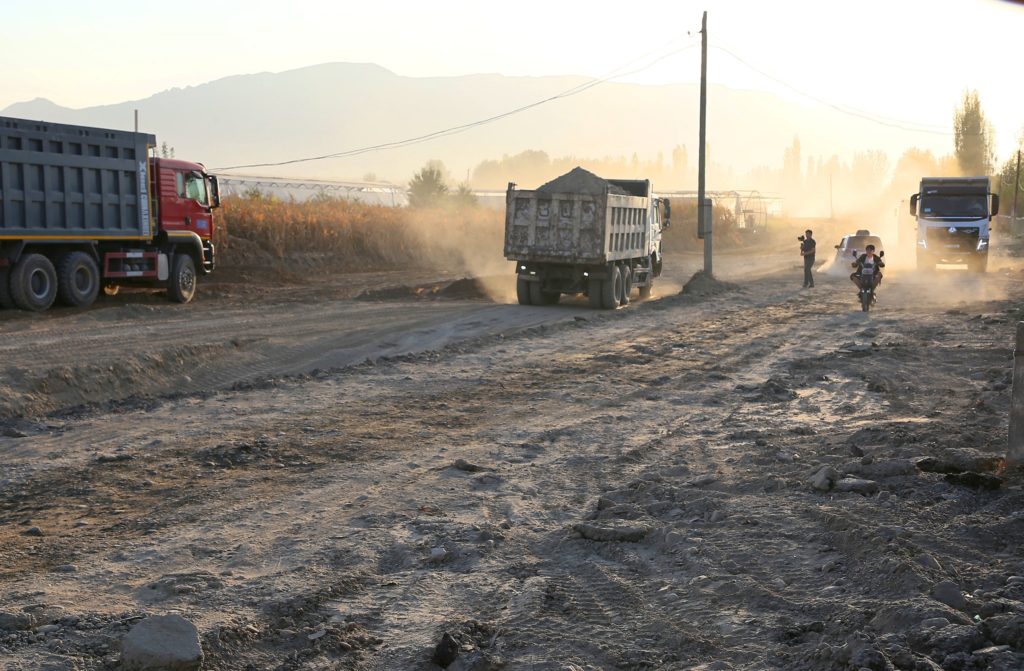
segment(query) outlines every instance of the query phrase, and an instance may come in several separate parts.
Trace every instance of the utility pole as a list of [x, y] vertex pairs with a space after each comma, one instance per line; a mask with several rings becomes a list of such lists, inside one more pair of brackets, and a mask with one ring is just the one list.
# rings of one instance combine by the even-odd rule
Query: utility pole
[[1011, 216], [1010, 233], [1015, 234], [1017, 227], [1017, 214], [1018, 192], [1020, 188], [1020, 175], [1021, 151], [1018, 149], [1017, 156], [1016, 169], [1014, 185], [1014, 195]]
[[702, 49], [700, 95], [699, 126], [698, 195], [698, 230], [704, 232], [704, 274], [709, 277], [713, 277], [712, 254], [712, 232], [710, 228], [710, 221], [706, 221], [705, 212], [706, 141], [706, 91], [707, 39], [707, 12], [704, 11], [702, 21]]

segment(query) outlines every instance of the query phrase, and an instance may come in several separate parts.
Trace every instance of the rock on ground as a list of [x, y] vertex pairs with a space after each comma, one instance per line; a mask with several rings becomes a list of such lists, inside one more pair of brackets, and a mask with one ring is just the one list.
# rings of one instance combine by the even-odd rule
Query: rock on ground
[[136, 624], [125, 637], [122, 643], [122, 668], [126, 671], [197, 671], [202, 664], [203, 654], [197, 629], [191, 622], [178, 615], [150, 616]]

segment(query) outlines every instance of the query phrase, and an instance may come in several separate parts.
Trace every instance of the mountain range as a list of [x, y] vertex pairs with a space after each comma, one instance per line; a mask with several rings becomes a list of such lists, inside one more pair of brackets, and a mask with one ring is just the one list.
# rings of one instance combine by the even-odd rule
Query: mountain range
[[[153, 133], [179, 157], [202, 162], [211, 169], [312, 157], [414, 138], [500, 115], [578, 88], [584, 90], [463, 131], [398, 148], [389, 148], [348, 157], [278, 166], [233, 168], [230, 173], [358, 181], [369, 175], [403, 184], [429, 160], [441, 160], [457, 182], [480, 162], [529, 150], [543, 150], [553, 157], [569, 156], [598, 158], [637, 155], [640, 160], [651, 161], [660, 153], [670, 162], [674, 146], [685, 145], [693, 163], [697, 154], [699, 85], [695, 84], [647, 85], [611, 82], [585, 88], [593, 79], [575, 76], [517, 77], [489, 74], [436, 78], [401, 76], [374, 64], [330, 63], [283, 72], [237, 75], [194, 86], [166, 90], [145, 99], [79, 109], [66, 108], [45, 99], [16, 103], [0, 111], [0, 115], [131, 130], [138, 109], [141, 131]], [[768, 93], [708, 85], [708, 147], [719, 180], [738, 179], [757, 166], [781, 167], [784, 150], [799, 136], [804, 157], [840, 155], [844, 159], [861, 150], [884, 150], [893, 162], [910, 145], [945, 153], [950, 139], [912, 134], [818, 104], [803, 104]], [[672, 188], [693, 188], [686, 183]]]

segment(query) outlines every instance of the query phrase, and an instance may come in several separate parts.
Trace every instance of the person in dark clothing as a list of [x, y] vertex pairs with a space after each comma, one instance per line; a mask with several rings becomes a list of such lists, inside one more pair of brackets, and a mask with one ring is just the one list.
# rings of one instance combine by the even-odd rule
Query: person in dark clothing
[[814, 287], [814, 282], [812, 270], [815, 260], [816, 242], [813, 238], [813, 232], [809, 229], [805, 231], [805, 235], [800, 238], [801, 243], [800, 252], [804, 262], [804, 288], [810, 288]]
[[875, 246], [868, 244], [865, 249], [865, 253], [861, 254], [853, 264], [855, 271], [849, 277], [860, 290], [862, 278], [869, 278], [872, 280], [871, 289], [876, 289], [882, 278], [881, 269], [885, 267], [885, 264], [881, 257], [875, 254]]

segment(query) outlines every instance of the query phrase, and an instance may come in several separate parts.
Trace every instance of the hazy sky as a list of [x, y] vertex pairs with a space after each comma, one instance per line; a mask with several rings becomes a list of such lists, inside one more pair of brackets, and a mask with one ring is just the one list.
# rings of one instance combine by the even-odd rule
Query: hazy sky
[[[85, 107], [147, 97], [164, 89], [200, 84], [229, 75], [291, 69], [330, 61], [373, 62], [405, 76], [447, 76], [486, 72], [514, 75], [579, 74], [600, 77], [632, 63], [626, 71], [660, 61], [619, 80], [649, 83], [690, 82], [699, 80], [699, 29], [702, 10], [709, 14], [709, 80], [729, 86], [768, 90], [809, 105], [836, 105], [911, 128], [949, 132], [953, 112], [965, 88], [977, 88], [985, 111], [995, 127], [1000, 160], [1010, 154], [1024, 125], [1019, 41], [1024, 37], [1024, 6], [998, 0], [861, 0], [854, 2], [749, 0], [573, 2], [523, 0], [506, 4], [468, 0], [337, 2], [310, 0], [213, 0], [185, 3], [114, 0], [3, 0], [3, 20], [0, 24], [0, 107], [42, 96], [64, 106]], [[722, 50], [722, 46], [762, 72], [755, 72]]]

